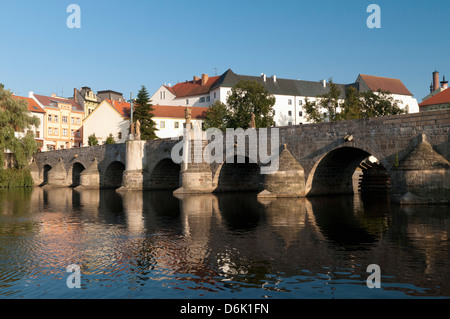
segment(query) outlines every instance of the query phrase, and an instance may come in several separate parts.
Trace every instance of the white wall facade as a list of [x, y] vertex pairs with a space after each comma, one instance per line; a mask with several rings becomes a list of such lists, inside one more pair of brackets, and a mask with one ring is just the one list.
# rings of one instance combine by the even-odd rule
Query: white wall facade
[[[155, 121], [157, 130], [156, 135], [160, 138], [166, 138], [179, 137], [183, 135], [183, 131], [185, 122], [185, 118], [180, 118], [158, 117], [154, 117], [153, 120]], [[197, 120], [191, 120], [193, 129], [201, 129], [203, 121], [201, 120]]]
[[113, 135], [116, 143], [125, 143], [129, 134], [129, 128], [130, 120], [123, 118], [108, 102], [104, 101], [83, 121], [83, 146], [88, 146], [88, 139], [90, 135], [95, 134], [98, 140], [99, 144], [103, 144], [111, 133]]

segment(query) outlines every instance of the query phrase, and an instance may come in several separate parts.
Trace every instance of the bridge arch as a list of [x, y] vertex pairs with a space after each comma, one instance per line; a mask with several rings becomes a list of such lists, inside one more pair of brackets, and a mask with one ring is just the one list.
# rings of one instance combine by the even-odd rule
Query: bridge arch
[[244, 191], [253, 192], [258, 192], [263, 190], [263, 179], [260, 170], [260, 166], [256, 163], [252, 162], [248, 157], [244, 156], [240, 157], [234, 155], [234, 158], [229, 158], [219, 166], [213, 179], [213, 183], [216, 187], [215, 192], [240, 192]]
[[[374, 167], [379, 171], [375, 174], [386, 177], [382, 182], [386, 183], [386, 188], [390, 182], [390, 178], [389, 173], [376, 156], [367, 151], [360, 148], [347, 146], [334, 149], [330, 151], [318, 160], [310, 172], [306, 182], [306, 192], [307, 196], [342, 194], [354, 194], [357, 187], [354, 183], [359, 183], [363, 176], [363, 171], [368, 170]], [[359, 170], [361, 174], [354, 174]], [[365, 187], [371, 187], [366, 183]]]
[[104, 172], [101, 176], [101, 184], [102, 188], [112, 188], [112, 189], [121, 187], [123, 182], [123, 174], [126, 168], [124, 164], [122, 162], [118, 161], [112, 161], [106, 168]]
[[52, 166], [48, 164], [45, 164], [43, 168], [43, 173], [42, 182], [41, 186], [46, 185], [49, 183], [49, 173], [52, 169]]
[[181, 168], [180, 164], [175, 164], [171, 158], [165, 158], [160, 160], [148, 174], [148, 180], [144, 183], [148, 184], [148, 189], [157, 190], [174, 190], [179, 188], [180, 180], [180, 174]]
[[72, 182], [71, 187], [76, 187], [81, 185], [81, 176], [82, 172], [86, 169], [85, 165], [79, 162], [77, 162], [72, 165], [71, 172]]

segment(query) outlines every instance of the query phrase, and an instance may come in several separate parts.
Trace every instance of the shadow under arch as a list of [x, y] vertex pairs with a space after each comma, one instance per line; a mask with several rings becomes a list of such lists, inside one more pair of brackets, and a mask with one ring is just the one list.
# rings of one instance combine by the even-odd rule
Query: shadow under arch
[[49, 173], [52, 169], [52, 166], [48, 164], [45, 164], [43, 168], [43, 176], [42, 183], [39, 185], [42, 186], [47, 185], [49, 182]]
[[259, 192], [263, 190], [263, 179], [260, 170], [260, 166], [256, 163], [252, 162], [249, 158], [235, 155], [234, 158], [229, 158], [218, 168], [214, 178], [213, 183], [217, 188], [213, 191], [217, 193], [228, 192]]
[[171, 158], [165, 158], [158, 162], [156, 166], [148, 173], [143, 173], [149, 177], [144, 176], [145, 184], [147, 184], [146, 189], [153, 190], [174, 190], [179, 188], [180, 178], [181, 165], [174, 163]]
[[108, 165], [105, 171], [102, 175], [102, 188], [109, 189], [116, 189], [121, 187], [123, 182], [123, 174], [126, 168], [124, 164], [123, 163], [118, 161], [114, 161]]
[[77, 162], [73, 164], [72, 169], [72, 182], [71, 187], [76, 187], [81, 185], [81, 176], [82, 172], [86, 169], [84, 165], [78, 162]]
[[[361, 167], [361, 163], [365, 160], [369, 158], [372, 154], [362, 149], [353, 147], [339, 147], [329, 152], [320, 159], [315, 165], [309, 174], [306, 184], [306, 192], [307, 196], [333, 195], [354, 194], [354, 175], [356, 170]], [[385, 170], [383, 166], [380, 163], [378, 166]]]

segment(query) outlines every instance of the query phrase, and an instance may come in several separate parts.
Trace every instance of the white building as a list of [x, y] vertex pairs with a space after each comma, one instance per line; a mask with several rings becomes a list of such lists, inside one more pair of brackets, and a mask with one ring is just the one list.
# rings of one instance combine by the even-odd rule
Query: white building
[[112, 134], [116, 143], [124, 143], [127, 139], [129, 134], [130, 116], [130, 104], [126, 102], [122, 102], [104, 99], [98, 106], [83, 120], [83, 146], [88, 146], [88, 140], [90, 135], [95, 134], [99, 144], [104, 144], [109, 135]]
[[[307, 123], [303, 106], [307, 97], [310, 102], [329, 92], [329, 85], [325, 80], [319, 81], [309, 81], [285, 79], [278, 78], [274, 75], [269, 77], [263, 73], [259, 76], [238, 75], [230, 69], [220, 76], [210, 77], [204, 73], [201, 77], [194, 76], [192, 81], [180, 82], [173, 86], [162, 85], [151, 98], [153, 104], [196, 107], [208, 107], [218, 100], [225, 103], [234, 85], [242, 80], [252, 80], [261, 83], [276, 99], [274, 107], [275, 114], [274, 119], [277, 126], [283, 126]], [[350, 85], [362, 92], [369, 90], [383, 90], [390, 91], [395, 99], [400, 101], [400, 106], [411, 113], [418, 112], [418, 102], [400, 80], [366, 75], [359, 75], [355, 83], [347, 84], [337, 84], [342, 93], [340, 98], [345, 99], [346, 90]]]

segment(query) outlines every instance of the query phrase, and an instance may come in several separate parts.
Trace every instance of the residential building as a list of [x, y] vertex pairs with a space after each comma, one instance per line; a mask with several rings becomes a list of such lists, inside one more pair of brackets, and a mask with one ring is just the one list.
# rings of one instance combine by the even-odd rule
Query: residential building
[[422, 103], [419, 104], [420, 108], [420, 111], [424, 111], [432, 109], [446, 108], [447, 107], [445, 95], [440, 95], [440, 97], [436, 99], [429, 101], [428, 100], [444, 91], [448, 88], [448, 82], [443, 75], [443, 79], [444, 80], [440, 81], [440, 76], [438, 71], [433, 71], [432, 78], [430, 86], [430, 92], [427, 96], [422, 99]]
[[[160, 138], [169, 138], [181, 136], [183, 135], [183, 130], [185, 127], [185, 115], [186, 107], [182, 106], [152, 105], [153, 110], [152, 112], [154, 116], [153, 119], [155, 121], [157, 130], [156, 135]], [[192, 128], [196, 129], [201, 129], [205, 118], [208, 107], [191, 107], [191, 120]]]
[[66, 149], [76, 147], [82, 147], [83, 143], [83, 138], [82, 123], [84, 115], [84, 111], [80, 104], [72, 100], [55, 96], [57, 95], [47, 96], [40, 95], [30, 92], [29, 97], [33, 99], [45, 112], [44, 125], [45, 129], [43, 135], [45, 142], [43, 147], [43, 151], [47, 151], [61, 149]]
[[128, 139], [130, 123], [130, 104], [126, 102], [122, 102], [106, 99], [100, 103], [98, 107], [85, 118], [83, 122], [83, 145], [88, 147], [88, 138], [94, 133], [99, 143], [100, 144], [104, 144], [109, 135], [112, 134], [116, 143], [123, 143]]
[[100, 103], [101, 102], [101, 98], [100, 98], [88, 87], [82, 87], [81, 90], [74, 88], [74, 94], [71, 100], [78, 102], [83, 109], [85, 113], [84, 117], [86, 117], [95, 110]]
[[13, 98], [18, 100], [22, 100], [26, 101], [28, 107], [28, 111], [32, 114], [30, 115], [38, 118], [40, 122], [37, 127], [33, 126], [26, 132], [16, 132], [16, 137], [22, 137], [30, 131], [34, 133], [35, 139], [39, 147], [39, 150], [42, 151], [44, 147], [44, 143], [45, 121], [45, 111], [38, 105], [34, 99], [27, 97], [15, 96], [14, 94]]
[[[210, 77], [203, 73], [201, 77], [194, 76], [192, 81], [180, 82], [173, 86], [163, 85], [152, 95], [151, 100], [154, 104], [190, 107], [208, 107], [218, 100], [225, 103], [231, 92], [231, 88], [241, 80], [252, 80], [261, 83], [276, 99], [274, 107], [274, 118], [277, 126], [307, 123], [303, 107], [306, 99], [312, 101], [329, 92], [329, 85], [326, 80], [314, 81], [295, 80], [278, 78], [274, 75], [270, 77], [263, 73], [259, 76], [238, 75], [230, 69], [220, 76]], [[400, 80], [366, 75], [359, 75], [355, 83], [337, 85], [341, 91], [341, 99], [345, 99], [346, 89], [350, 86], [356, 87], [360, 91], [380, 89], [390, 91], [394, 98], [400, 101], [400, 106], [411, 113], [418, 112], [418, 102]]]
[[442, 91], [438, 93], [427, 99], [419, 104], [420, 110], [421, 112], [426, 111], [442, 109], [450, 108], [450, 89], [447, 88]]

